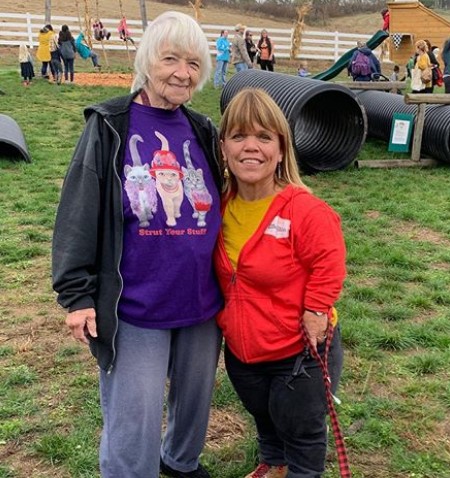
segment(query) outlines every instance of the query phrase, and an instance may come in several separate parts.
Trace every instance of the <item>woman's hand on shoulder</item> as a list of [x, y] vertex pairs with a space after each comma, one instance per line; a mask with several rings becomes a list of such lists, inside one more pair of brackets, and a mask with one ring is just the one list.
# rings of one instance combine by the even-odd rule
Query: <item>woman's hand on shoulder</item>
[[87, 308], [74, 311], [68, 313], [65, 321], [71, 332], [74, 339], [86, 344], [89, 344], [89, 337], [97, 337], [96, 318], [96, 312], [94, 308]]

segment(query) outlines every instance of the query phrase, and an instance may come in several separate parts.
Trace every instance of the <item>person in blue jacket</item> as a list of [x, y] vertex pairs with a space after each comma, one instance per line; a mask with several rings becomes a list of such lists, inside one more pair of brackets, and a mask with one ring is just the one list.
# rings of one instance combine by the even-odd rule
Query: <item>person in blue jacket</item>
[[373, 79], [377, 79], [376, 74], [381, 74], [381, 67], [379, 61], [370, 48], [367, 47], [365, 43], [358, 42], [358, 47], [353, 54], [348, 66], [348, 75], [353, 77], [353, 81], [370, 81]]
[[217, 55], [216, 58], [216, 66], [214, 78], [214, 87], [216, 88], [223, 87], [226, 82], [226, 76], [228, 68], [230, 57], [230, 50], [231, 46], [228, 37], [228, 30], [222, 30], [219, 38], [217, 39], [216, 44]]
[[78, 53], [83, 59], [91, 58], [94, 67], [97, 68], [101, 67], [98, 61], [98, 55], [87, 45], [84, 34], [80, 32], [75, 41], [75, 46]]

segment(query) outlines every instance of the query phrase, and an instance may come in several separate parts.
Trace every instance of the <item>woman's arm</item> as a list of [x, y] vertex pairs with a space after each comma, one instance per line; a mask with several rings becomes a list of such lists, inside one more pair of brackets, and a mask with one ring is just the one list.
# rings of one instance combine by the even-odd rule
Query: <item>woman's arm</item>
[[308, 271], [308, 280], [306, 286], [304, 308], [309, 310], [327, 312], [339, 297], [346, 274], [345, 258], [346, 250], [339, 215], [330, 207], [320, 200], [317, 206], [311, 208], [304, 217], [295, 231], [295, 247], [297, 255]]
[[301, 223], [301, 227], [294, 232], [297, 239], [296, 246], [298, 256], [308, 271], [308, 280], [306, 284], [305, 297], [303, 307], [305, 311], [302, 318], [303, 326], [313, 348], [324, 341], [329, 323], [329, 313], [341, 292], [346, 274], [345, 258], [346, 254], [345, 244], [339, 216], [327, 204], [320, 202], [318, 206], [312, 208]]
[[52, 260], [53, 288], [58, 294], [57, 300], [62, 307], [66, 308], [71, 312], [78, 310], [95, 308], [95, 302], [94, 298], [97, 287], [97, 248], [99, 228], [99, 220], [101, 212], [100, 195], [100, 181], [96, 166], [96, 156], [101, 157], [97, 115], [92, 115], [77, 145], [63, 185], [55, 223], [52, 247]]

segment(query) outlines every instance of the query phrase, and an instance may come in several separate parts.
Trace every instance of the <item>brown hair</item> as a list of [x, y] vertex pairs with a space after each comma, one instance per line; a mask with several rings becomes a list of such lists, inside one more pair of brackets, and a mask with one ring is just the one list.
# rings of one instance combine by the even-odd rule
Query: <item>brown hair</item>
[[[282, 156], [282, 160], [280, 164], [280, 177], [275, 176], [274, 181], [279, 186], [284, 187], [290, 184], [310, 191], [301, 179], [296, 161], [291, 132], [287, 119], [275, 101], [263, 89], [247, 88], [237, 94], [228, 105], [222, 117], [220, 125], [220, 138], [222, 142], [229, 136], [232, 131], [251, 132], [257, 124], [268, 130], [278, 134]], [[225, 195], [237, 193], [237, 181], [230, 170], [228, 176], [225, 180], [224, 191]], [[226, 165], [221, 154], [222, 166], [224, 170]]]

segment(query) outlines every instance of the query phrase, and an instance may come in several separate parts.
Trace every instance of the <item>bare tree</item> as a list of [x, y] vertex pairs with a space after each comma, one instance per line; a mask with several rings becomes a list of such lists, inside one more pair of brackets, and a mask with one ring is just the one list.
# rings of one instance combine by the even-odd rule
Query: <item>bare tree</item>
[[51, 22], [51, 0], [45, 0], [45, 22], [46, 24], [50, 24]]
[[147, 17], [145, 0], [139, 0], [140, 6], [140, 11], [142, 23], [142, 27], [145, 32], [145, 30], [148, 24]]

